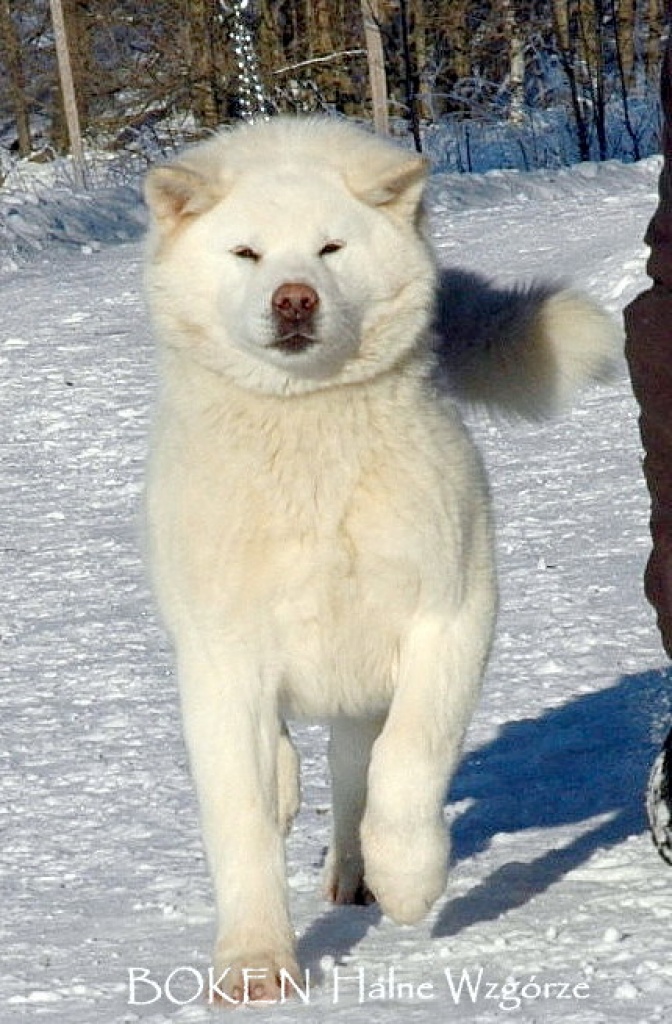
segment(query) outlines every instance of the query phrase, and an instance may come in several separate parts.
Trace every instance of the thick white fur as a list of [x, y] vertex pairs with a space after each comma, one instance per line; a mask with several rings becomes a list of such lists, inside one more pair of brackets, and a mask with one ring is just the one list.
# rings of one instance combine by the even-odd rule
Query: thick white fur
[[539, 420], [559, 412], [571, 404], [579, 390], [589, 382], [609, 380], [615, 367], [619, 333], [614, 322], [597, 303], [581, 292], [542, 282], [509, 288], [496, 285], [475, 273], [449, 267], [440, 271], [436, 295], [436, 307], [432, 328], [434, 361], [431, 371], [436, 382], [460, 402], [481, 405], [497, 415]]
[[[487, 660], [497, 604], [488, 492], [481, 462], [453, 404], [436, 393], [429, 340], [436, 271], [419, 223], [424, 166], [417, 158], [338, 122], [281, 119], [219, 136], [150, 176], [146, 192], [153, 216], [146, 283], [162, 353], [162, 385], [147, 480], [151, 560], [158, 599], [176, 649], [186, 739], [200, 802], [203, 834], [217, 897], [218, 930], [215, 960], [227, 998], [245, 996], [245, 967], [260, 970], [251, 998], [274, 998], [285, 971], [298, 977], [285, 880], [283, 838], [298, 804], [297, 759], [284, 724], [285, 715], [316, 716], [333, 720], [330, 750], [334, 803], [333, 841], [327, 864], [326, 893], [339, 903], [366, 900], [370, 889], [387, 915], [400, 922], [416, 922], [444, 890], [448, 858], [442, 806]], [[312, 346], [299, 353], [278, 352], [270, 297], [283, 282], [307, 284], [320, 296]], [[592, 338], [579, 305], [559, 296], [544, 312], [552, 335], [566, 323]]]
[[546, 408], [547, 413], [559, 412], [574, 401], [577, 391], [589, 381], [608, 381], [614, 369], [618, 335], [615, 324], [599, 305], [583, 294], [574, 290], [566, 289], [551, 295], [540, 310], [538, 337], [552, 367], [549, 383], [544, 386], [545, 378], [541, 368], [535, 375], [540, 384], [541, 398], [536, 400], [537, 411]]

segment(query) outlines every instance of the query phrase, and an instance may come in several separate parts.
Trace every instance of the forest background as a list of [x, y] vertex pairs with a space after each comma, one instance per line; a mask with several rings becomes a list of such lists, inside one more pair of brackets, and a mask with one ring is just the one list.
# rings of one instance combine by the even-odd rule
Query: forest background
[[[657, 98], [661, 50], [668, 12], [665, 0], [311, 0], [159, 0], [150, 4], [131, 0], [62, 0], [79, 118], [86, 145], [99, 150], [135, 152], [148, 158], [242, 115], [243, 78], [251, 69], [261, 82], [266, 111], [326, 111], [365, 120], [372, 119], [372, 45], [382, 45], [385, 111], [392, 134], [409, 136], [444, 170], [486, 170], [491, 166], [555, 166], [580, 160], [637, 159], [657, 150], [659, 125]], [[69, 145], [49, 0], [0, 0], [0, 151], [43, 161], [66, 151]], [[253, 56], [244, 52], [240, 26], [253, 42]]]

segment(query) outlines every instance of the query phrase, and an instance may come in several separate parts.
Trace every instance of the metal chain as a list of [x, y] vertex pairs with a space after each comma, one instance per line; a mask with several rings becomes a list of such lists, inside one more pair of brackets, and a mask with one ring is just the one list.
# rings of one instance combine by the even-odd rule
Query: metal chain
[[251, 31], [245, 13], [250, 5], [250, 0], [233, 0], [232, 4], [221, 2], [223, 11], [231, 11], [233, 22], [232, 43], [238, 70], [238, 94], [242, 119], [252, 124], [258, 119], [269, 120], [269, 105], [259, 71], [258, 60]]

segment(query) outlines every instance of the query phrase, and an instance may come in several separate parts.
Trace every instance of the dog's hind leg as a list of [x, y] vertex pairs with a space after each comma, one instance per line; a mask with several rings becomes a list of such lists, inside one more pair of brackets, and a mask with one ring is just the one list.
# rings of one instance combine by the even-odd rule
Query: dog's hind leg
[[364, 719], [344, 718], [335, 719], [330, 727], [329, 760], [332, 782], [333, 824], [332, 840], [325, 866], [324, 891], [326, 898], [337, 904], [367, 904], [375, 899], [364, 882], [364, 867], [361, 850], [360, 827], [366, 801], [367, 779], [372, 745], [381, 731], [384, 719], [377, 717]]
[[490, 641], [487, 600], [481, 616], [461, 616], [451, 624], [438, 615], [425, 615], [413, 625], [403, 645], [399, 679], [386, 724], [373, 749], [369, 771], [367, 803], [361, 830], [365, 877], [383, 912], [398, 923], [414, 923], [422, 918], [445, 889], [450, 848], [443, 818], [443, 806], [449, 780], [459, 759], [463, 737], [477, 698]]
[[285, 722], [282, 722], [280, 735], [278, 739], [278, 749], [277, 754], [278, 810], [277, 814], [279, 826], [283, 836], [288, 834], [300, 805], [299, 757], [292, 741]]

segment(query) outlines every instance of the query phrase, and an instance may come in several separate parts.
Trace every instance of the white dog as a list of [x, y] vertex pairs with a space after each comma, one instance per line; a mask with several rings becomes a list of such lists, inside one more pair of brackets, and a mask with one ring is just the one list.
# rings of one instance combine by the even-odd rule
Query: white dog
[[337, 904], [375, 900], [397, 923], [420, 920], [445, 888], [449, 850], [442, 814], [446, 791], [477, 696], [491, 643], [497, 601], [489, 496], [481, 461], [449, 393], [536, 417], [571, 397], [576, 385], [601, 374], [613, 352], [614, 331], [608, 318], [588, 300], [571, 292], [548, 289], [503, 293], [468, 275], [438, 272], [422, 229], [421, 203], [426, 166], [422, 159], [338, 121], [278, 119], [219, 135], [150, 174], [146, 194], [152, 214], [147, 279], [152, 314], [162, 348], [162, 386], [151, 455], [148, 494], [152, 568], [160, 606], [176, 648], [185, 733], [201, 809], [203, 834], [216, 894], [218, 922], [215, 964], [226, 999], [274, 999], [286, 978], [300, 979], [285, 882], [284, 838], [299, 803], [298, 760], [284, 723], [292, 715], [330, 718], [334, 821], [325, 892]]

